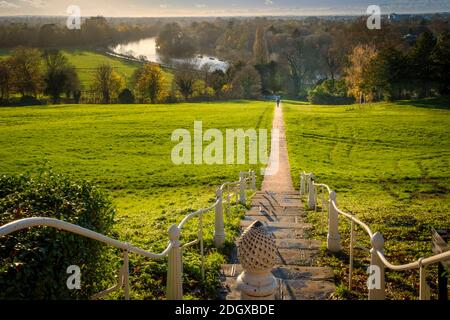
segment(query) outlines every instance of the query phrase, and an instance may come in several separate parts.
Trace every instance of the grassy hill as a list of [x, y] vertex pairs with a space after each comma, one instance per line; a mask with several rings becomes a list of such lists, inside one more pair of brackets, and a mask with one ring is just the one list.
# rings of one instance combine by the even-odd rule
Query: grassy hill
[[[396, 263], [404, 263], [431, 255], [431, 228], [450, 228], [450, 103], [447, 99], [431, 100], [394, 103], [381, 103], [363, 106], [312, 106], [285, 102], [287, 127], [287, 135], [292, 171], [297, 187], [300, 171], [315, 172], [318, 182], [327, 184], [337, 192], [339, 207], [355, 214], [370, 226], [373, 231], [380, 231], [384, 235], [387, 258]], [[369, 253], [359, 250], [355, 259], [358, 264], [356, 286], [358, 292], [350, 293], [343, 289], [347, 285], [348, 263], [343, 263], [331, 256], [324, 255], [322, 263], [334, 266], [342, 285], [342, 293], [348, 297], [365, 298], [367, 290], [365, 284]], [[388, 272], [387, 286], [389, 298], [418, 298], [418, 271], [405, 272]], [[341, 222], [341, 235], [344, 239], [344, 247], [348, 249], [349, 227], [347, 222]], [[366, 234], [361, 230], [357, 241], [369, 247]], [[315, 230], [315, 237], [326, 240], [326, 227], [323, 231], [319, 228]], [[320, 225], [323, 217], [315, 213], [310, 219]], [[432, 279], [436, 279], [436, 266], [428, 269], [434, 273]]]
[[[174, 165], [171, 160], [171, 150], [177, 144], [171, 141], [172, 131], [181, 128], [193, 132], [194, 120], [203, 121], [204, 130], [215, 127], [223, 132], [227, 129], [270, 128], [272, 123], [273, 103], [241, 102], [165, 105], [69, 105], [16, 108], [0, 108], [0, 174], [18, 174], [28, 171], [35, 172], [40, 169], [53, 170], [89, 180], [100, 186], [110, 194], [117, 209], [116, 228], [118, 238], [149, 250], [160, 251], [167, 245], [167, 228], [174, 223], [179, 223], [187, 213], [209, 206], [214, 201], [216, 188], [226, 181], [237, 181], [240, 170], [260, 170], [260, 166], [240, 165]], [[224, 256], [213, 248], [213, 213], [206, 218], [207, 272], [208, 281], [202, 285], [198, 284], [200, 273], [198, 248], [185, 250], [186, 294], [198, 297], [211, 295], [214, 291], [214, 283], [218, 266], [224, 261]], [[132, 298], [152, 298], [164, 296], [165, 262], [156, 262], [131, 255]], [[226, 217], [228, 246], [233, 243], [243, 207]], [[188, 227], [186, 236], [183, 241], [193, 240], [197, 232], [193, 221]]]

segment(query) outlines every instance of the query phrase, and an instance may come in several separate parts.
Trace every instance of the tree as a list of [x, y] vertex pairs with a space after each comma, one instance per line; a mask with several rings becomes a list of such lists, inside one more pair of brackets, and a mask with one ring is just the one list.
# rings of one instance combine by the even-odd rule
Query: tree
[[260, 76], [258, 72], [254, 67], [250, 66], [246, 66], [240, 71], [236, 74], [235, 78], [232, 83], [233, 90], [236, 96], [242, 98], [246, 98], [250, 99], [259, 97], [261, 94], [261, 80]]
[[117, 97], [119, 93], [124, 86], [124, 81], [122, 77], [116, 72], [110, 64], [102, 64], [97, 68], [94, 80], [94, 87], [97, 92], [101, 94], [103, 103], [108, 105], [111, 101], [111, 99]]
[[142, 101], [148, 100], [153, 104], [159, 103], [166, 97], [167, 93], [165, 89], [165, 78], [161, 68], [157, 65], [149, 63], [142, 68], [138, 74], [139, 77], [137, 82], [137, 86], [136, 90]]
[[194, 85], [197, 79], [193, 64], [186, 63], [181, 65], [177, 66], [174, 76], [174, 81], [179, 91], [186, 101], [191, 97], [195, 90]]
[[394, 48], [387, 48], [380, 51], [367, 67], [366, 77], [368, 86], [377, 94], [379, 99], [382, 97], [387, 100], [393, 100], [398, 99], [402, 96], [402, 91], [405, 80], [405, 72], [403, 71], [407, 69], [406, 57], [402, 53], [402, 52]]
[[12, 51], [12, 54], [10, 58], [10, 65], [13, 72], [13, 85], [16, 91], [20, 93], [22, 96], [31, 95], [35, 97], [42, 91], [43, 85], [43, 72], [41, 54], [39, 50], [30, 48], [18, 47]]
[[411, 73], [410, 75], [411, 79], [415, 79], [418, 87], [420, 97], [425, 97], [429, 95], [430, 85], [433, 79], [433, 68], [434, 70], [432, 55], [434, 49], [436, 44], [436, 40], [431, 32], [427, 31], [420, 35], [416, 42], [411, 50], [409, 57], [410, 61], [410, 69]]
[[65, 92], [69, 94], [77, 90], [79, 90], [80, 84], [77, 74], [73, 66], [70, 65], [66, 57], [58, 50], [45, 51], [44, 55], [43, 55], [46, 67], [46, 73], [44, 78], [45, 84], [45, 90], [44, 92], [52, 97], [53, 103], [58, 103], [60, 99], [60, 95]]
[[10, 64], [10, 62], [7, 58], [6, 60], [1, 60], [0, 63], [0, 102], [2, 102], [8, 100], [9, 98], [12, 87], [12, 72]]
[[349, 94], [354, 97], [360, 103], [371, 99], [370, 95], [371, 91], [368, 87], [367, 72], [370, 65], [373, 60], [377, 55], [377, 50], [373, 46], [365, 45], [357, 45], [348, 56], [349, 65], [345, 71], [345, 79], [349, 90]]
[[450, 32], [445, 32], [439, 36], [436, 46], [432, 54], [432, 56], [434, 67], [434, 72], [436, 75], [436, 79], [438, 83], [439, 93], [446, 95], [450, 94]]
[[171, 23], [165, 25], [163, 30], [162, 30], [157, 38], [156, 43], [159, 50], [162, 54], [169, 57], [184, 58], [193, 56], [196, 50], [193, 39], [188, 36], [183, 30], [178, 23]]
[[257, 27], [253, 49], [253, 56], [256, 63], [257, 64], [266, 64], [269, 58], [269, 55], [266, 36], [264, 28], [261, 24]]

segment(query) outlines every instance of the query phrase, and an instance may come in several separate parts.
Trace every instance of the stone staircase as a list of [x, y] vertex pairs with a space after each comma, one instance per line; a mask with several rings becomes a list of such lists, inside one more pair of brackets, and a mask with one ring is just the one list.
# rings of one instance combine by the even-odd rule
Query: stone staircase
[[[307, 238], [307, 230], [313, 226], [304, 222], [306, 214], [297, 192], [291, 192], [275, 193], [266, 191], [257, 193], [252, 200], [251, 208], [241, 222], [242, 231], [256, 220], [263, 222], [268, 229], [275, 236], [279, 260], [277, 265], [271, 271], [280, 283], [277, 299], [284, 300], [321, 300], [329, 298], [335, 289], [332, 270], [328, 268], [314, 267], [316, 256], [321, 245], [320, 241], [312, 240]], [[233, 264], [222, 265], [222, 287], [221, 298], [229, 300], [240, 299], [240, 294], [236, 289], [236, 279], [243, 269], [235, 257]]]

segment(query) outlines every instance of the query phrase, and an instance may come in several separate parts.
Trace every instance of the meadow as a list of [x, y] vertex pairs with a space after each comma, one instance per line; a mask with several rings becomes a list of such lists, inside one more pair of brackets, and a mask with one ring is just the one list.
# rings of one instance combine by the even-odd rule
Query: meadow
[[[80, 50], [70, 49], [62, 50], [69, 62], [75, 67], [83, 87], [83, 90], [88, 90], [92, 84], [95, 76], [96, 69], [99, 65], [107, 63], [113, 66], [114, 70], [124, 78], [126, 85], [131, 86], [130, 81], [135, 70], [139, 68], [142, 64], [138, 62], [129, 61], [122, 59], [105, 55], [105, 54], [99, 52], [79, 49]], [[172, 84], [173, 74], [165, 70], [163, 70], [168, 88]], [[2, 49], [4, 50], [0, 50], [0, 59], [7, 57], [10, 53], [10, 50]]]
[[[447, 98], [430, 100], [372, 104], [361, 106], [313, 106], [301, 103], [290, 102], [284, 103], [289, 153], [293, 177], [298, 188], [300, 171], [314, 172], [318, 182], [327, 184], [337, 192], [339, 208], [354, 214], [369, 225], [373, 231], [380, 231], [385, 239], [385, 252], [389, 260], [398, 264], [409, 262], [431, 255], [431, 228], [450, 228], [450, 102]], [[353, 290], [348, 291], [348, 261], [349, 225], [341, 219], [340, 228], [344, 251], [342, 255], [332, 255], [323, 250], [319, 264], [330, 265], [335, 269], [339, 298], [353, 298], [363, 299], [367, 297], [366, 270], [369, 264], [369, 253], [363, 250], [357, 250], [355, 260], [357, 269]], [[387, 298], [400, 299], [418, 299], [418, 271], [404, 272], [387, 271]], [[326, 242], [326, 226], [321, 227], [326, 218], [319, 213], [311, 213], [309, 218], [316, 226], [311, 235]], [[358, 243], [366, 247], [370, 247], [366, 234], [361, 229], [358, 233]], [[437, 266], [429, 267], [431, 286], [435, 290]]]
[[[0, 108], [0, 174], [17, 174], [49, 170], [88, 180], [99, 186], [109, 194], [117, 210], [115, 237], [154, 252], [162, 250], [167, 243], [167, 228], [174, 223], [179, 223], [186, 214], [208, 206], [214, 201], [216, 188], [226, 181], [236, 181], [241, 170], [255, 169], [259, 173], [260, 165], [174, 165], [171, 160], [171, 152], [176, 143], [171, 141], [171, 134], [176, 129], [182, 128], [192, 132], [195, 120], [203, 121], [203, 129], [216, 128], [223, 132], [228, 128], [272, 128], [273, 103], [260, 102], [234, 101], [236, 102], [166, 105], [67, 105], [36, 107]], [[187, 298], [214, 297], [218, 268], [224, 262], [237, 234], [237, 226], [246, 207], [239, 206], [226, 218], [227, 248], [218, 252], [213, 246], [213, 213], [206, 216], [206, 282], [200, 283], [200, 262], [197, 247], [184, 251], [185, 275], [185, 286]], [[166, 262], [151, 261], [131, 255], [131, 291], [133, 299], [154, 299], [164, 296]], [[194, 239], [197, 225], [191, 224], [183, 235], [183, 242]]]

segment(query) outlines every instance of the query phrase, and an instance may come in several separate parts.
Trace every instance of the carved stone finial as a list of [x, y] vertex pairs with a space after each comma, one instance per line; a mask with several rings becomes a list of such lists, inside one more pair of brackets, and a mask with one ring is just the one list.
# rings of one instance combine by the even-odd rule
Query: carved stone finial
[[275, 240], [272, 234], [268, 232], [264, 225], [259, 221], [254, 221], [243, 233], [239, 239], [237, 245], [238, 257], [243, 267], [244, 271], [238, 278], [238, 290], [240, 290], [242, 299], [258, 299], [269, 300], [275, 298], [275, 293], [278, 287], [277, 281], [271, 272], [277, 260], [277, 253]]

